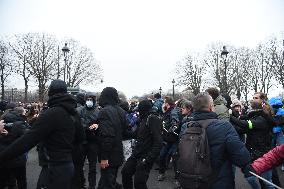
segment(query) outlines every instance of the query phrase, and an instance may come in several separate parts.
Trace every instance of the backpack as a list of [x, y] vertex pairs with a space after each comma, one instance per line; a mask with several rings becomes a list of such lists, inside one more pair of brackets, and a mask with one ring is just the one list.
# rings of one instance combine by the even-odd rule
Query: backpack
[[210, 150], [206, 132], [206, 128], [213, 122], [217, 119], [206, 119], [208, 120], [192, 121], [188, 122], [187, 128], [183, 134], [182, 134], [178, 148], [179, 157], [177, 161], [178, 179], [182, 188], [187, 189], [206, 189], [210, 187], [214, 181], [217, 175], [213, 171], [210, 160]]

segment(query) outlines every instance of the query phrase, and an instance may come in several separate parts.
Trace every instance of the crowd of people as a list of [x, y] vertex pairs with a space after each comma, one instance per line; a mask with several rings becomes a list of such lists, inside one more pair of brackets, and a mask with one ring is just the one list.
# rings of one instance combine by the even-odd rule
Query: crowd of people
[[[186, 189], [235, 189], [235, 179], [236, 167], [240, 167], [248, 183], [253, 189], [266, 188], [275, 188], [270, 183], [280, 184], [275, 167], [280, 165], [284, 172], [284, 118], [283, 99], [275, 97], [268, 100], [266, 94], [259, 92], [255, 93], [248, 106], [244, 106], [238, 99], [231, 100], [228, 95], [222, 95], [217, 88], [210, 88], [191, 99], [180, 99], [176, 101], [170, 96], [162, 97], [160, 93], [155, 94], [152, 98], [144, 99], [139, 102], [127, 102], [119, 99], [117, 90], [112, 87], [105, 87], [97, 100], [96, 93], [88, 92], [86, 94], [80, 93], [75, 96], [68, 94], [65, 82], [61, 80], [54, 80], [49, 87], [48, 94], [49, 98], [46, 104], [1, 103], [2, 113], [0, 124], [0, 189], [5, 188], [27, 189], [26, 166], [29, 150], [36, 146], [38, 152], [39, 164], [42, 168], [38, 180], [37, 189], [70, 189], [96, 188], [101, 189], [147, 189], [147, 181], [155, 163], [158, 167], [158, 173], [157, 182], [162, 182], [168, 178], [167, 171], [172, 164], [174, 172], [175, 188]], [[122, 183], [117, 182], [118, 171], [121, 166]], [[87, 183], [84, 175], [85, 165], [89, 165]], [[254, 173], [264, 178], [270, 182], [264, 182], [255, 177]], [[97, 163], [100, 168], [100, 179], [97, 178]]]

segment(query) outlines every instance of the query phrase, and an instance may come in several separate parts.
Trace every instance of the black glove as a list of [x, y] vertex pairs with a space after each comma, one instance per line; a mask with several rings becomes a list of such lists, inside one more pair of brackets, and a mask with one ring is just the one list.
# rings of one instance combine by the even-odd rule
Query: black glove
[[249, 164], [247, 165], [241, 169], [244, 174], [245, 178], [253, 176], [250, 172], [256, 173], [255, 169]]

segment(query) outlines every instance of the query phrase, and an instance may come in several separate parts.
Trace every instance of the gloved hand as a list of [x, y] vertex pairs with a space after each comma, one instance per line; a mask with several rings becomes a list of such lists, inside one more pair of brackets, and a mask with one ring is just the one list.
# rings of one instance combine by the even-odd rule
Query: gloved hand
[[255, 169], [249, 164], [247, 165], [241, 169], [244, 174], [245, 178], [253, 176], [250, 172], [256, 173]]

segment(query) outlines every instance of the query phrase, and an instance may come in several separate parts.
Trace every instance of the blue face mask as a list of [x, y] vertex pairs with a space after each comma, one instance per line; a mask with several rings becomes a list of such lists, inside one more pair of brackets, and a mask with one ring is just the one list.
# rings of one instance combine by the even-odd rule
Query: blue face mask
[[86, 105], [88, 108], [92, 108], [94, 105], [93, 101], [89, 100], [87, 102], [86, 100]]

